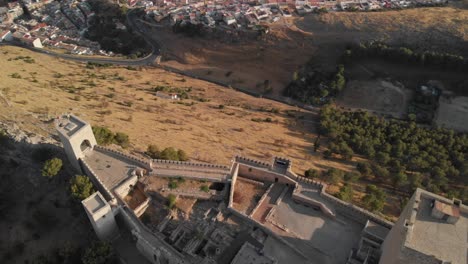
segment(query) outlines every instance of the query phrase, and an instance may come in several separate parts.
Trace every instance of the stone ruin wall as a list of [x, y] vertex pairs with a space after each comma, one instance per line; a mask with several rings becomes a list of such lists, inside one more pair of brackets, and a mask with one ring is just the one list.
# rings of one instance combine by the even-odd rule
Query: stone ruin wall
[[261, 197], [259, 201], [258, 201], [256, 205], [249, 215], [249, 217], [253, 218], [253, 216], [258, 209], [264, 201], [269, 194], [272, 189], [274, 185], [272, 183], [269, 187]]
[[252, 166], [240, 163], [239, 164], [239, 175], [243, 177], [264, 182], [276, 182], [289, 185], [294, 186], [296, 185], [296, 181], [285, 175], [278, 174], [261, 168], [257, 168]]
[[371, 220], [387, 228], [392, 229], [393, 223], [379, 216], [364, 209], [354, 205], [350, 203], [345, 202], [327, 193], [326, 192], [326, 184], [321, 191], [321, 196], [327, 200], [335, 205], [335, 210], [341, 214], [346, 216], [364, 225], [366, 224], [367, 220]]

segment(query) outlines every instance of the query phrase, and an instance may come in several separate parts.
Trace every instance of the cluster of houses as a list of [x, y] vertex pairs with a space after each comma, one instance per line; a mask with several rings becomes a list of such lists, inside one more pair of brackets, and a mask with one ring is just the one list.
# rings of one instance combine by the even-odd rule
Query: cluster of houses
[[0, 41], [12, 41], [36, 48], [51, 47], [60, 49], [72, 54], [80, 54], [91, 55], [95, 54], [108, 55], [113, 55], [100, 49], [99, 43], [88, 40], [83, 36], [87, 27], [88, 19], [94, 15], [89, 4], [84, 0], [79, 1], [75, 0], [64, 0], [60, 1], [46, 0], [19, 0], [21, 1], [11, 2], [5, 7], [0, 7]]
[[281, 6], [276, 3], [254, 4], [244, 1], [202, 1], [192, 2], [182, 1], [184, 2], [167, 0], [161, 5], [155, 5], [146, 7], [146, 15], [158, 22], [167, 17], [173, 25], [178, 22], [197, 24], [202, 24], [209, 27], [224, 26], [231, 28], [246, 29], [256, 29], [259, 24], [264, 23], [272, 23], [278, 21], [283, 16], [290, 16], [294, 9], [287, 5]]
[[145, 8], [147, 16], [158, 22], [165, 18], [169, 18], [172, 23], [182, 22], [196, 24], [203, 24], [208, 27], [223, 26], [228, 26], [234, 28], [256, 28], [255, 26], [260, 23], [272, 23], [277, 21], [282, 17], [291, 17], [294, 13], [301, 16], [314, 11], [347, 11], [388, 9], [395, 8], [405, 8], [413, 6], [420, 6], [446, 3], [446, 0], [259, 0], [255, 1], [249, 0], [234, 0], [230, 1], [220, 0], [128, 0], [129, 6], [137, 6]]

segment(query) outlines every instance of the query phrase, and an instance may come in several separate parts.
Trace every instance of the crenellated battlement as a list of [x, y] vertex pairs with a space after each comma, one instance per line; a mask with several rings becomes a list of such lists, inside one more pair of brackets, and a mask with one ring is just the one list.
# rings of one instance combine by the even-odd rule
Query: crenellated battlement
[[241, 163], [243, 163], [249, 165], [253, 165], [262, 167], [267, 168], [271, 168], [271, 164], [257, 160], [248, 158], [247, 157], [239, 156], [235, 156], [235, 161]]
[[195, 167], [205, 169], [214, 169], [225, 170], [228, 172], [230, 168], [228, 166], [215, 164], [205, 163], [193, 162], [179, 161], [169, 160], [155, 159], [151, 159], [151, 165], [153, 169], [159, 165], [176, 165], [190, 167]]

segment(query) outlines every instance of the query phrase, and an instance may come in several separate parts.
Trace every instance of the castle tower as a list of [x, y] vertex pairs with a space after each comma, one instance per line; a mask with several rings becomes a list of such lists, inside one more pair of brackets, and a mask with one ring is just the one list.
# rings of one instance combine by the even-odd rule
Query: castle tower
[[81, 171], [79, 159], [85, 157], [86, 153], [92, 149], [97, 144], [90, 124], [84, 121], [73, 115], [62, 115], [56, 119], [55, 123], [57, 131], [66, 153], [70, 162], [77, 170]]
[[118, 228], [111, 207], [103, 197], [100, 192], [96, 192], [89, 197], [82, 201], [84, 207], [90, 221], [99, 239], [104, 240], [111, 240], [118, 235]]

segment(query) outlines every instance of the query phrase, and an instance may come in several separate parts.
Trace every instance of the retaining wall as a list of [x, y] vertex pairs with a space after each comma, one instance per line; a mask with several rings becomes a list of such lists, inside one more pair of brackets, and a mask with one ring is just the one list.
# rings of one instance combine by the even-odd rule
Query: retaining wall
[[242, 181], [258, 186], [263, 187], [265, 185], [264, 182], [259, 182], [261, 181], [254, 180], [240, 176], [238, 179], [238, 180]]
[[145, 212], [149, 205], [151, 200], [151, 198], [147, 197], [145, 201], [133, 210], [136, 216], [139, 217]]
[[233, 202], [234, 188], [235, 185], [237, 181], [238, 173], [239, 169], [239, 165], [237, 162], [234, 166], [233, 172], [231, 180], [230, 192], [229, 196], [228, 207], [232, 207]]
[[261, 198], [255, 207], [249, 215], [249, 217], [253, 217], [254, 214], [260, 206], [264, 201], [273, 187], [274, 185], [275, 184], [271, 184], [270, 186], [262, 196]]
[[293, 193], [292, 198], [295, 202], [305, 204], [307, 207], [307, 205], [320, 209], [322, 213], [329, 217], [333, 219], [336, 219], [336, 216], [334, 212], [330, 210], [327, 206], [320, 202], [303, 196], [295, 193]]
[[123, 182], [115, 188], [114, 189], [114, 193], [119, 196], [119, 198], [123, 199], [126, 195], [127, 196], [130, 191], [131, 188], [135, 186], [138, 180], [138, 178], [135, 174], [134, 176], [132, 176]]
[[384, 219], [381, 217], [366, 210], [349, 203], [343, 201], [325, 192], [326, 185], [322, 188], [321, 195], [322, 197], [335, 205], [335, 209], [336, 211], [357, 221], [362, 224], [366, 224], [367, 220], [371, 220], [387, 228], [392, 229], [393, 223], [389, 221]]

